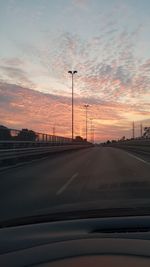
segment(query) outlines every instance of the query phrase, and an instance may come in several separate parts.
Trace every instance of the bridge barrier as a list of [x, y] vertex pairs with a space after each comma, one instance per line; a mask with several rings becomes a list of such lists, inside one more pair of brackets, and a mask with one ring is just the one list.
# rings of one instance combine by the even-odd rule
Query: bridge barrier
[[113, 143], [108, 146], [110, 146], [123, 149], [129, 151], [142, 154], [145, 155], [150, 156], [150, 140], [148, 139], [146, 140], [129, 140]]
[[63, 145], [57, 144], [57, 146], [55, 145], [43, 146], [40, 144], [42, 146], [29, 147], [12, 148], [6, 149], [0, 149], [0, 166], [4, 166], [13, 165], [23, 161], [28, 161], [33, 159], [40, 158], [44, 156], [48, 155], [52, 153], [67, 151], [72, 150], [82, 149], [87, 148], [92, 146], [92, 144], [88, 143], [84, 144], [80, 143], [75, 144], [71, 143], [73, 144]]

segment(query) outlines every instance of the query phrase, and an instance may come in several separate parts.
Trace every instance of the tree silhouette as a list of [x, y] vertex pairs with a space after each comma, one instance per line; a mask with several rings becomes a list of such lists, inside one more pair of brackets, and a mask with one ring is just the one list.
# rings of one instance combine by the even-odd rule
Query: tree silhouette
[[145, 126], [144, 131], [143, 137], [146, 138], [150, 138], [150, 127], [146, 127]]
[[80, 136], [76, 136], [75, 139], [75, 141], [79, 142], [83, 142], [85, 140]]
[[11, 135], [10, 130], [6, 127], [2, 125], [0, 125], [0, 140], [6, 140], [6, 141], [11, 139], [12, 138]]
[[17, 140], [22, 141], [35, 141], [36, 139], [36, 133], [34, 131], [26, 129], [22, 129], [19, 133], [17, 137], [16, 138]]

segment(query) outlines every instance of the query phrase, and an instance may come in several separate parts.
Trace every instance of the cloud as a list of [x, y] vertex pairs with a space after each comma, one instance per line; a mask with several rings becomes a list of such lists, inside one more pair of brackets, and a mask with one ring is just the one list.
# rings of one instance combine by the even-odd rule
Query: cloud
[[0, 66], [0, 68], [5, 75], [8, 75], [6, 76], [13, 79], [14, 78], [20, 82], [21, 84], [25, 84], [29, 83], [28, 84], [30, 83], [28, 78], [26, 76], [24, 71], [18, 68], [14, 67], [10, 67]]
[[24, 62], [20, 59], [16, 57], [12, 57], [14, 58], [5, 58], [1, 59], [0, 63], [1, 61], [1, 64], [3, 64], [7, 66], [23, 66], [24, 64]]
[[[28, 43], [20, 44], [26, 62], [31, 62], [32, 77], [31, 77], [25, 62], [17, 58], [3, 59], [0, 63], [0, 68], [3, 80], [7, 82], [5, 86], [1, 84], [1, 111], [8, 124], [17, 127], [22, 127], [26, 125], [38, 131], [42, 131], [49, 132], [53, 123], [57, 123], [58, 133], [62, 135], [70, 135], [70, 120], [71, 108], [70, 103], [71, 89], [70, 91], [71, 81], [67, 71], [73, 69], [79, 70], [74, 80], [75, 89], [76, 117], [76, 134], [84, 133], [85, 114], [82, 105], [86, 103], [90, 104], [89, 116], [94, 117], [96, 122], [97, 128], [96, 132], [97, 138], [112, 137], [119, 136], [130, 127], [131, 120], [140, 120], [147, 119], [150, 115], [149, 111], [150, 95], [150, 58], [145, 59], [139, 57], [136, 50], [142, 28], [140, 24], [137, 27], [129, 29], [126, 25], [120, 24], [120, 21], [132, 15], [128, 13], [125, 3], [117, 4], [109, 14], [99, 14], [94, 17], [95, 29], [91, 38], [88, 34], [88, 30], [85, 26], [85, 35], [81, 36], [80, 34], [67, 32], [60, 32], [53, 38], [50, 31], [45, 37], [44, 41], [39, 43], [35, 46]], [[35, 65], [37, 66], [41, 75], [41, 81], [47, 79], [47, 87], [51, 88], [59, 83], [60, 89], [54, 88], [56, 94], [44, 94], [21, 87], [34, 88], [44, 92], [44, 88], [40, 88], [38, 77], [36, 86], [32, 83], [32, 78], [35, 82], [33, 71]], [[76, 6], [76, 14], [79, 9], [89, 9], [89, 1], [72, 0], [71, 7]], [[56, 83], [49, 83], [49, 76], [50, 75]], [[79, 23], [84, 26], [84, 16]], [[13, 83], [21, 86], [17, 87], [8, 83]], [[13, 12], [15, 12], [15, 5], [12, 5]], [[65, 98], [65, 91], [69, 92]], [[4, 107], [8, 105], [8, 110]]]
[[[1, 83], [0, 90], [0, 96], [1, 100], [5, 95], [5, 103], [1, 104], [0, 105], [1, 119], [1, 123], [6, 124], [8, 121], [8, 125], [12, 127], [17, 127], [21, 128], [23, 127], [27, 127], [35, 129], [39, 131], [49, 132], [53, 124], [55, 119], [57, 120], [57, 127], [60, 128], [59, 130], [61, 133], [61, 127], [63, 128], [63, 125], [59, 118], [62, 116], [62, 112], [64, 113], [63, 117], [63, 121], [67, 124], [66, 115], [67, 117], [67, 107], [68, 109], [67, 99], [61, 97], [61, 103], [59, 97], [54, 95], [43, 94], [30, 89], [25, 88], [16, 85], [8, 84]], [[67, 127], [67, 125], [64, 128]]]
[[[150, 79], [149, 70], [149, 59], [145, 61], [142, 65], [139, 64], [140, 60], [135, 57], [135, 50], [137, 38], [140, 28], [130, 32], [124, 30], [114, 29], [114, 25], [110, 28], [111, 34], [103, 30], [99, 36], [96, 36], [89, 40], [84, 41], [80, 36], [66, 32], [61, 34], [54, 40], [55, 44], [55, 50], [42, 50], [38, 49], [37, 54], [43, 64], [47, 68], [48, 64], [51, 66], [51, 75], [57, 79], [60, 83], [65, 84], [68, 88], [68, 75], [67, 73], [69, 69], [78, 69], [78, 74], [76, 78], [76, 90], [88, 95], [97, 95], [97, 97], [102, 97], [106, 100], [118, 101], [119, 102], [125, 100], [130, 102], [132, 97], [136, 97], [138, 102], [140, 96], [148, 92]], [[51, 59], [51, 63], [47, 62], [50, 57]]]
[[4, 58], [0, 60], [0, 67], [1, 75], [2, 79], [3, 79], [10, 82], [14, 82], [23, 86], [27, 86], [34, 87], [34, 85], [28, 77], [28, 73], [24, 70], [24, 67], [25, 63], [21, 60], [18, 58]]
[[[11, 128], [18, 128], [16, 129], [27, 128], [32, 129], [38, 132], [42, 132], [51, 134], [52, 132], [53, 125], [55, 125], [57, 135], [66, 136], [70, 136], [71, 132], [71, 98], [60, 95], [46, 94], [27, 88], [16, 85], [0, 82], [0, 107], [1, 119], [0, 123]], [[102, 100], [85, 96], [76, 95], [75, 100], [75, 135], [85, 136], [85, 110], [83, 106], [86, 102], [90, 105], [88, 112], [88, 119], [93, 118], [93, 122], [95, 126], [95, 136], [96, 140], [101, 140], [118, 138], [127, 132], [129, 136], [130, 131], [132, 116], [130, 120], [131, 115], [138, 118], [145, 119], [150, 116], [150, 112], [141, 109], [141, 106], [134, 106], [112, 102]], [[88, 121], [89, 137], [90, 139], [90, 121]]]
[[90, 0], [73, 0], [73, 4], [77, 7], [83, 9], [85, 9], [86, 8], [89, 1]]
[[[87, 40], [75, 33], [63, 32], [53, 39], [52, 36], [48, 35], [45, 43], [34, 46], [28, 44], [24, 44], [23, 49], [28, 55], [28, 61], [31, 56], [34, 61], [45, 69], [45, 77], [49, 75], [68, 89], [70, 81], [67, 71], [71, 69], [78, 69], [78, 74], [75, 81], [77, 93], [83, 94], [88, 96], [102, 98], [106, 101], [116, 101], [120, 103], [125, 102], [132, 103], [134, 98], [134, 102], [140, 102], [140, 97], [149, 92], [150, 77], [149, 68], [149, 63], [150, 59], [144, 60], [136, 56], [136, 47], [142, 27], [140, 24], [136, 27], [131, 29], [125, 27], [120, 27], [115, 15], [119, 7], [120, 13], [120, 19], [129, 15], [126, 6], [116, 5], [109, 16], [105, 14], [102, 25], [98, 25], [99, 21], [99, 17], [96, 18], [97, 25], [95, 26], [99, 27], [99, 34], [95, 35]], [[76, 5], [89, 5], [87, 1], [81, 1], [75, 0], [72, 2]]]

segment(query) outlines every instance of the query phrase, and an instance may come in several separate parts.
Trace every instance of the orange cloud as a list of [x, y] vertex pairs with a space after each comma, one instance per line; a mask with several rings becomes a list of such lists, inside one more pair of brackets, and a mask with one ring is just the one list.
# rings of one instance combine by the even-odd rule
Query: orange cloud
[[[14, 85], [1, 83], [0, 86], [0, 102], [1, 124], [5, 125], [11, 128], [27, 128], [32, 129], [38, 132], [42, 132], [52, 134], [53, 125], [57, 135], [71, 137], [71, 98], [58, 95], [46, 94], [29, 89]], [[90, 106], [88, 112], [88, 137], [90, 140], [90, 126], [91, 128], [90, 118], [93, 118], [93, 124], [95, 128], [95, 139], [98, 141], [102, 140], [119, 138], [123, 135], [130, 136], [131, 132], [131, 121], [135, 118], [139, 120], [148, 119], [150, 112], [145, 110], [141, 110], [141, 106], [130, 105], [106, 101], [100, 101], [99, 99], [88, 97], [84, 98], [78, 95], [77, 95], [75, 99], [75, 135], [85, 136], [85, 110], [83, 106], [87, 102]]]

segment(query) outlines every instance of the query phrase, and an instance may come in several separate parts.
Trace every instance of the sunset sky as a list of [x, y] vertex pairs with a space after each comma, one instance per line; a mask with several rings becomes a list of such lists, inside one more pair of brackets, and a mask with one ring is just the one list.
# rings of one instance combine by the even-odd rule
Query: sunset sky
[[103, 141], [109, 139], [117, 139], [123, 136], [131, 137], [133, 119], [136, 126], [136, 137], [140, 134], [140, 122], [145, 126], [150, 126], [150, 0], [45, 0], [0, 0], [0, 124], [15, 129], [28, 128], [40, 132], [52, 134], [52, 130], [55, 125], [56, 135], [71, 136], [71, 78], [67, 70], [77, 70], [78, 72], [75, 77], [75, 135], [85, 136], [85, 113], [84, 104], [89, 104], [88, 117], [88, 137], [90, 140], [90, 118], [93, 118], [93, 123], [95, 130], [95, 141]]

